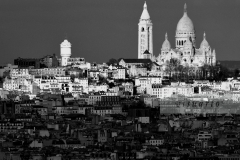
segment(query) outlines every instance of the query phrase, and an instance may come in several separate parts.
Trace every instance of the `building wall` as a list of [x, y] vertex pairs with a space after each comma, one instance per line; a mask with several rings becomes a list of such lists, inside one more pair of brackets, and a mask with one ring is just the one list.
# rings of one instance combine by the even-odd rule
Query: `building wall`
[[18, 57], [20, 58], [14, 59], [14, 65], [18, 65], [18, 67], [25, 67], [23, 68], [33, 66], [35, 68], [40, 68], [40, 59], [32, 59], [22, 58]]

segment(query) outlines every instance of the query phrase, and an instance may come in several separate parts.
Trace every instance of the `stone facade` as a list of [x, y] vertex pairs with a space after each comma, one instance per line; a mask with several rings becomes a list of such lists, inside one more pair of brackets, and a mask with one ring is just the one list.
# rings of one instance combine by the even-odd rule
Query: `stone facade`
[[[204, 32], [203, 39], [199, 48], [196, 47], [196, 38], [194, 26], [192, 20], [188, 17], [187, 12], [187, 7], [185, 3], [184, 9], [184, 13], [182, 17], [179, 21], [177, 25], [175, 39], [175, 43], [176, 43], [174, 48], [172, 48], [170, 42], [168, 41], [168, 37], [167, 32], [165, 36], [165, 40], [162, 45], [161, 51], [159, 55], [155, 57], [152, 53], [153, 53], [152, 48], [152, 25], [149, 14], [147, 10], [147, 6], [145, 2], [142, 15], [140, 19], [139, 25], [138, 52], [138, 59], [145, 58], [144, 53], [147, 49], [151, 55], [146, 59], [150, 59], [155, 62], [156, 62], [160, 65], [166, 65], [166, 62], [173, 58], [179, 60], [181, 65], [185, 66], [194, 67], [198, 68], [205, 65], [212, 65], [212, 66], [216, 65], [216, 53], [214, 49], [212, 50], [209, 44], [206, 39], [206, 35]], [[145, 40], [142, 36], [147, 37]], [[149, 32], [144, 31], [147, 29]]]

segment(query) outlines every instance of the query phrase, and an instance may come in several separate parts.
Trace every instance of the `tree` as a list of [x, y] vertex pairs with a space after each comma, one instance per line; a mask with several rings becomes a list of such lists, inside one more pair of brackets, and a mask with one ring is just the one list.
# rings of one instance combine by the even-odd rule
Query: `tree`
[[10, 78], [10, 70], [8, 71], [4, 71], [3, 74], [3, 78], [7, 77]]
[[184, 66], [182, 65], [178, 65], [176, 68], [177, 76], [178, 74], [177, 79], [178, 81], [182, 80], [184, 70]]
[[[183, 69], [184, 75], [184, 80], [187, 81], [188, 83], [189, 79], [189, 74], [190, 68], [187, 64], [186, 67], [185, 65]], [[186, 79], [187, 79], [188, 80], [186, 80]]]
[[88, 80], [88, 84], [94, 83], [94, 80], [93, 79], [89, 77]]
[[191, 66], [189, 68], [189, 74], [191, 78], [191, 79], [195, 79], [196, 77], [196, 68]]
[[180, 61], [178, 65], [176, 65], [175, 69], [174, 67], [175, 76], [176, 74], [176, 79], [177, 81], [181, 81], [184, 69], [184, 68], [180, 63]]
[[237, 78], [238, 77], [240, 72], [239, 73], [239, 69], [235, 69], [234, 72], [234, 78]]
[[100, 84], [107, 83], [108, 82], [106, 78], [104, 76], [100, 75], [99, 76], [99, 82]]
[[201, 79], [205, 79], [203, 80], [207, 79], [209, 69], [209, 65], [205, 64], [201, 67], [202, 73]]
[[169, 78], [172, 77], [172, 72], [176, 71], [176, 67], [177, 69], [180, 64], [180, 61], [179, 60], [175, 58], [171, 58], [170, 60], [166, 62], [166, 65], [165, 72], [169, 74]]
[[118, 63], [118, 60], [117, 60], [113, 58], [109, 59], [109, 61], [107, 63], [107, 65], [113, 65]]
[[144, 63], [143, 66], [145, 69], [146, 67], [149, 72], [152, 68], [153, 63], [151, 62], [149, 63]]
[[75, 76], [76, 75], [72, 74], [70, 76], [71, 82], [74, 82]]
[[227, 79], [227, 78], [231, 76], [231, 72], [230, 71], [227, 67], [220, 65], [215, 67], [219, 67], [217, 69], [217, 73], [215, 79], [219, 81], [220, 79], [222, 81]]

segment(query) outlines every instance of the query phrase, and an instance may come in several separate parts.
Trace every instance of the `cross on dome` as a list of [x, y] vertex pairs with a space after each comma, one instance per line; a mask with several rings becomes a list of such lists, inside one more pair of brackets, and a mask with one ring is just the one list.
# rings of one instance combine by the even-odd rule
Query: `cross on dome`
[[145, 0], [144, 7], [144, 9], [147, 9], [147, 5]]
[[177, 25], [177, 27], [176, 31], [180, 33], [184, 33], [189, 32], [190, 34], [190, 32], [194, 33], [195, 32], [194, 30], [194, 26], [192, 20], [188, 17], [187, 12], [187, 6], [185, 3], [184, 8], [184, 13], [182, 17], [179, 21]]
[[165, 38], [167, 41], [168, 37], [167, 32], [166, 31]]
[[184, 13], [187, 13], [187, 4], [185, 2], [184, 7]]

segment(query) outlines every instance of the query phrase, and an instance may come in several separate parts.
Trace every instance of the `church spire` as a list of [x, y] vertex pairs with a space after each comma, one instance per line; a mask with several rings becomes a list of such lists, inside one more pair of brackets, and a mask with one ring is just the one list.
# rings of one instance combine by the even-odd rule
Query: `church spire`
[[150, 19], [150, 16], [148, 12], [147, 7], [146, 0], [143, 7], [143, 13], [142, 11], [141, 19], [146, 20]]
[[142, 8], [147, 9], [147, 5], [145, 0], [144, 7]]
[[187, 13], [187, 4], [185, 2], [184, 7], [184, 13]]
[[153, 42], [152, 31], [152, 27], [153, 25], [151, 20], [150, 17], [147, 7], [147, 4], [145, 0], [145, 3], [143, 5], [143, 10], [139, 20], [138, 27], [138, 59], [144, 59], [144, 55], [143, 54], [147, 49], [151, 55], [150, 57], [152, 58], [153, 56]]

